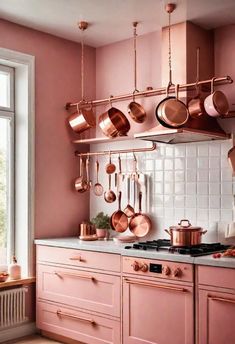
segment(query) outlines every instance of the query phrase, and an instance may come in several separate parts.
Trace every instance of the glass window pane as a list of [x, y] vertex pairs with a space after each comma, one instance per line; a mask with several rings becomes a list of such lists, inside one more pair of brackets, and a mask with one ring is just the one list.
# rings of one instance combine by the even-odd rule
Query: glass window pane
[[9, 177], [9, 133], [10, 125], [9, 127], [10, 120], [6, 118], [0, 118], [0, 264], [7, 264], [7, 252], [9, 248], [8, 246], [9, 224], [9, 181], [8, 183]]
[[0, 71], [0, 106], [3, 107], [10, 107], [10, 74], [6, 72], [2, 71]]

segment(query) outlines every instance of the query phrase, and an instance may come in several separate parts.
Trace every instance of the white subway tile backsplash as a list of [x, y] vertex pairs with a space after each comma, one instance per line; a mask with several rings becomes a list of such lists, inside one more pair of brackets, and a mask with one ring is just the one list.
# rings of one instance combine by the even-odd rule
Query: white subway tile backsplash
[[197, 162], [197, 167], [200, 169], [208, 169], [209, 166], [208, 161], [208, 157], [198, 157]]
[[220, 182], [220, 176], [221, 178], [220, 171], [219, 169], [211, 169], [209, 172], [209, 181], [212, 182]]
[[[203, 239], [203, 241], [215, 239], [217, 224], [219, 221], [229, 222], [233, 220], [233, 194], [235, 194], [235, 177], [233, 180], [231, 169], [227, 160], [227, 152], [231, 148], [232, 144], [231, 140], [223, 142], [197, 143], [175, 145], [169, 146], [160, 143], [156, 152], [137, 154], [137, 157], [140, 171], [149, 176], [149, 207], [147, 208], [143, 205], [144, 211], [149, 208], [149, 215], [153, 222], [153, 232], [151, 239], [157, 237], [169, 237], [163, 232], [164, 226], [168, 227], [179, 222], [184, 217], [188, 218], [192, 224], [208, 229], [209, 233]], [[108, 205], [102, 200], [91, 193], [91, 216], [105, 208], [105, 212], [111, 214], [117, 207], [117, 202], [112, 205]], [[133, 170], [133, 155], [122, 155], [122, 168], [124, 172]], [[100, 158], [100, 180], [106, 190], [108, 186], [108, 179], [106, 174], [102, 170], [102, 164], [104, 167], [108, 160]], [[125, 191], [123, 197], [122, 206], [124, 207], [127, 201]], [[95, 180], [95, 169], [91, 168], [92, 180]], [[107, 147], [100, 145], [99, 150], [107, 149]], [[118, 167], [117, 157], [112, 160], [115, 161]], [[111, 185], [114, 189], [114, 178]], [[136, 210], [138, 210], [138, 205], [136, 201]], [[118, 149], [116, 145], [114, 149]]]
[[165, 159], [164, 162], [164, 170], [173, 170], [173, 165], [174, 167], [173, 160], [174, 159]]
[[207, 157], [209, 152], [209, 149], [207, 144], [201, 144], [203, 145], [198, 145], [198, 156], [201, 157]]

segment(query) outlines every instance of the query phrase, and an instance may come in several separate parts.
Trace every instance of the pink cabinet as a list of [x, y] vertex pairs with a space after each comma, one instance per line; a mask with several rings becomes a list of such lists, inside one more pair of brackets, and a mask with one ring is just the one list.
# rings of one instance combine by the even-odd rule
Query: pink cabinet
[[215, 267], [199, 266], [197, 269], [197, 278], [198, 282], [197, 289], [197, 296], [198, 300], [197, 311], [197, 344], [235, 344], [235, 338], [234, 324], [235, 314], [235, 270], [233, 269]]
[[89, 272], [65, 268], [49, 265], [38, 264], [37, 269], [37, 298], [44, 300], [48, 300], [72, 306], [75, 306], [84, 309], [118, 317], [120, 316], [120, 277], [94, 272]]
[[194, 319], [193, 296], [193, 287], [177, 284], [170, 284], [158, 279], [140, 279], [132, 277], [125, 277], [123, 281], [123, 344], [194, 344]]
[[97, 314], [87, 313], [78, 309], [73, 309], [57, 304], [50, 304], [43, 302], [37, 302], [37, 327], [43, 330], [76, 340], [83, 343], [96, 344], [120, 344], [121, 341], [120, 336], [120, 323], [118, 319], [105, 318]]

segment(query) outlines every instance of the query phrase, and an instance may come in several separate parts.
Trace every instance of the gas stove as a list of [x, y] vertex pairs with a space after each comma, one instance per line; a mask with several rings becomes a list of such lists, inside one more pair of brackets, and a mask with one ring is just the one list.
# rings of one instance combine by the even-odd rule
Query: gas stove
[[165, 251], [174, 254], [189, 255], [192, 257], [207, 255], [214, 253], [225, 251], [225, 250], [231, 246], [227, 245], [224, 245], [220, 243], [201, 243], [203, 244], [187, 247], [176, 247], [171, 245], [170, 240], [166, 239], [160, 239], [156, 240], [136, 243], [132, 245], [128, 246], [125, 246], [125, 249], [131, 249], [149, 251]]

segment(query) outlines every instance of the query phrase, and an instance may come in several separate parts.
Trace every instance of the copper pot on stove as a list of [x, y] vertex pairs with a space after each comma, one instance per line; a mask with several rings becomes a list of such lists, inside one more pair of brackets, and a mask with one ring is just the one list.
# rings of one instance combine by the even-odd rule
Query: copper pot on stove
[[188, 247], [197, 245], [201, 244], [201, 236], [207, 232], [207, 230], [204, 230], [200, 227], [196, 227], [192, 226], [188, 219], [182, 219], [177, 226], [170, 226], [169, 229], [165, 229], [165, 233], [166, 232], [170, 235], [171, 239], [171, 245], [177, 247]]

